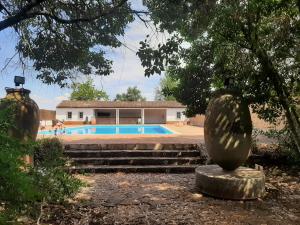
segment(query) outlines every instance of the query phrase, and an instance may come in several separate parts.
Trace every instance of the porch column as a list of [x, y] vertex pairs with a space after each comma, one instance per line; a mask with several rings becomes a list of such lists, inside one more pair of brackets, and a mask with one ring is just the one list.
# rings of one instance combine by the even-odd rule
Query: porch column
[[116, 109], [116, 123], [118, 126], [119, 122], [119, 109]]
[[144, 124], [144, 120], [145, 122], [144, 117], [144, 109], [145, 108], [141, 109], [141, 124]]
[[97, 124], [97, 118], [96, 109], [93, 110], [93, 116], [92, 114], [90, 121], [91, 119], [91, 124], [94, 124], [92, 125]]

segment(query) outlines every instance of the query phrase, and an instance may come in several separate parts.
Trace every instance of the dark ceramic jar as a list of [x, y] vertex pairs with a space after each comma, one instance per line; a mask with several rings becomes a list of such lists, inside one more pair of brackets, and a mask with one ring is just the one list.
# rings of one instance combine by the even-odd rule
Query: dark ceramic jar
[[226, 170], [234, 170], [244, 163], [247, 159], [250, 152], [251, 144], [252, 124], [248, 104], [243, 99], [238, 91], [232, 90], [220, 90], [215, 92], [207, 107], [204, 125], [204, 130], [205, 144], [209, 155], [214, 162]]
[[8, 107], [13, 106], [15, 115], [14, 118], [14, 127], [9, 131], [9, 135], [22, 141], [27, 141], [32, 140], [32, 141], [36, 139], [39, 126], [39, 108], [37, 104], [29, 97], [30, 90], [24, 89], [6, 88], [7, 94], [5, 98], [1, 100], [0, 107], [0, 111]]

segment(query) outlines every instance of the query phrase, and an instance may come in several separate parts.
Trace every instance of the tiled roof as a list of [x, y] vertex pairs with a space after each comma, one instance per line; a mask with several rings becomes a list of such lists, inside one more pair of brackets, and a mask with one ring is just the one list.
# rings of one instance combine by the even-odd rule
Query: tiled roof
[[176, 101], [80, 101], [64, 100], [59, 105], [58, 103], [57, 108], [185, 108], [185, 106], [180, 103]]

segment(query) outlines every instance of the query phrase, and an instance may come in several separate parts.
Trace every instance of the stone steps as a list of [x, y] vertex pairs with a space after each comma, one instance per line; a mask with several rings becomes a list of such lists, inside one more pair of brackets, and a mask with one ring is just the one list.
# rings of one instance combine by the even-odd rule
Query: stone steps
[[72, 158], [87, 158], [100, 157], [98, 158], [105, 157], [198, 157], [199, 155], [199, 151], [197, 150], [65, 150], [65, 154]]
[[188, 157], [190, 158], [182, 157], [121, 157], [115, 157], [113, 158], [72, 158], [72, 161], [77, 165], [84, 165], [88, 164], [97, 165], [184, 165], [195, 164], [199, 164], [202, 162], [201, 161], [200, 157]]
[[151, 143], [147, 143], [145, 144], [66, 144], [65, 147], [66, 150], [88, 150], [86, 149], [93, 150], [171, 150], [169, 149], [176, 150], [197, 150], [201, 147], [197, 144], [182, 144], [162, 143], [164, 144], [158, 143], [155, 144]]
[[117, 172], [130, 173], [191, 173], [195, 172], [195, 169], [200, 165], [158, 165], [136, 166], [130, 166], [126, 165], [112, 166], [103, 166], [88, 165], [84, 166], [79, 166], [71, 167], [69, 170], [73, 173], [113, 173]]
[[[116, 144], [111, 145], [107, 144], [104, 145], [82, 144], [77, 145], [73, 144], [65, 147], [65, 155], [68, 156], [73, 163], [73, 167], [70, 167], [70, 171], [76, 173], [101, 173], [118, 172], [133, 173], [137, 172], [154, 173], [179, 173], [194, 172], [196, 167], [204, 163], [206, 157], [202, 155], [197, 145], [183, 144], [175, 145], [177, 144], [160, 145], [162, 144], [149, 145], [145, 144], [145, 145], [128, 144], [124, 145]], [[172, 146], [177, 146], [173, 149], [165, 149]]]

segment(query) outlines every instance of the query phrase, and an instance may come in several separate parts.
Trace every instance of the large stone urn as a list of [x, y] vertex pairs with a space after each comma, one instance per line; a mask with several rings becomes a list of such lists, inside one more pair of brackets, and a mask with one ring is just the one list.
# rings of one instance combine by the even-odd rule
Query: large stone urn
[[265, 192], [265, 177], [262, 170], [253, 169], [241, 166], [247, 159], [250, 152], [251, 142], [252, 124], [248, 105], [243, 99], [241, 94], [236, 90], [227, 85], [227, 89], [220, 90], [215, 92], [207, 107], [206, 116], [204, 124], [204, 131], [205, 143], [208, 154], [217, 165], [208, 165], [200, 166], [195, 170], [196, 176], [196, 188], [201, 192], [218, 198], [239, 200], [244, 199], [256, 199], [263, 196]]
[[9, 131], [9, 135], [24, 142], [28, 141], [32, 141], [36, 139], [39, 126], [39, 109], [37, 104], [29, 97], [30, 91], [26, 89], [20, 88], [21, 89], [13, 88], [6, 88], [7, 94], [5, 98], [1, 100], [0, 105], [0, 110], [6, 109], [11, 106], [15, 114], [13, 127]]
[[206, 116], [204, 124], [204, 135], [206, 148], [209, 155], [213, 161], [225, 170], [234, 170], [243, 164], [247, 160], [251, 146], [251, 142], [252, 124], [249, 109], [247, 104], [243, 99], [240, 93], [236, 90], [223, 89], [215, 92], [207, 107]]

